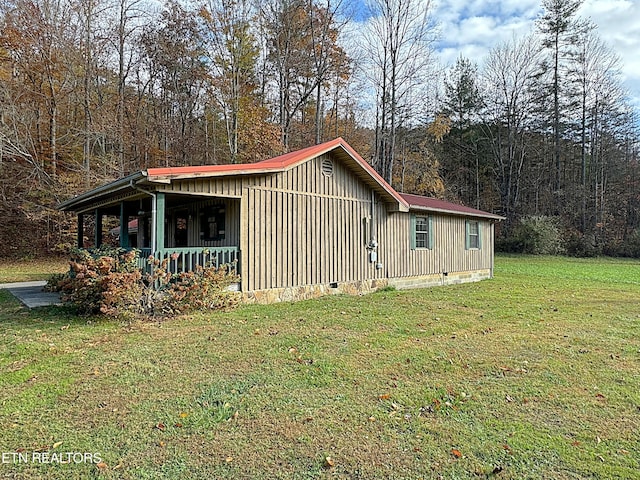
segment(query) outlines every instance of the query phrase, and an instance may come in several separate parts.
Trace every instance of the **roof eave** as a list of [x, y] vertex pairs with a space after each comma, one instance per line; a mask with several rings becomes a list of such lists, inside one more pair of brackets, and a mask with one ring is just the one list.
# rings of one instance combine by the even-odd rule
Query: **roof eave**
[[229, 171], [196, 172], [181, 174], [157, 175], [148, 175], [146, 180], [150, 183], [170, 184], [173, 180], [181, 180], [202, 179], [218, 177], [224, 177], [240, 175], [244, 176], [249, 175], [262, 175], [280, 172], [284, 170], [282, 167], [264, 167], [266, 168]]
[[354, 161], [358, 164], [367, 175], [374, 181], [381, 193], [388, 197], [394, 205], [393, 211], [408, 212], [410, 207], [408, 202], [405, 201], [398, 192], [377, 173], [374, 168], [370, 165], [347, 143], [341, 138], [337, 139], [337, 144], [327, 151], [335, 149], [338, 146]]
[[133, 186], [146, 176], [145, 172], [138, 172], [122, 178], [79, 195], [60, 203], [57, 207], [58, 210], [67, 211], [82, 210], [81, 205], [90, 202], [108, 194], [111, 194], [120, 190]]
[[415, 205], [410, 205], [410, 210], [439, 213], [460, 216], [489, 219], [499, 221], [505, 220], [505, 217], [500, 216], [495, 214], [488, 213], [465, 212], [453, 210], [430, 207], [421, 206]]

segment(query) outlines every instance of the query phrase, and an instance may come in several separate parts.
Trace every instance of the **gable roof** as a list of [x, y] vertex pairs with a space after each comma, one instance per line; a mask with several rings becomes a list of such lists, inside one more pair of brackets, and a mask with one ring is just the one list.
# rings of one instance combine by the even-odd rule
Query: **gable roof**
[[359, 178], [382, 197], [387, 202], [395, 205], [395, 210], [408, 211], [409, 205], [398, 192], [394, 189], [345, 141], [340, 137], [333, 140], [255, 163], [245, 164], [210, 165], [151, 168], [131, 175], [77, 196], [60, 204], [58, 208], [62, 210], [80, 211], [91, 202], [100, 200], [123, 190], [136, 190], [141, 186], [157, 184], [165, 184], [181, 180], [246, 175], [264, 175], [287, 171], [303, 163], [326, 153], [330, 153], [344, 164]]
[[268, 174], [287, 171], [303, 163], [319, 156], [330, 152], [349, 167], [356, 175], [389, 202], [398, 203], [398, 209], [408, 212], [408, 205], [399, 193], [394, 189], [342, 138], [340, 137], [333, 140], [251, 164], [235, 164], [155, 168], [148, 169], [145, 176], [149, 182], [167, 183], [173, 180], [241, 175]]
[[388, 203], [393, 204], [395, 210], [407, 212], [411, 210], [503, 220], [501, 216], [433, 198], [409, 194], [400, 194], [390, 185], [345, 141], [340, 137], [333, 140], [251, 164], [233, 164], [151, 168], [133, 174], [79, 195], [60, 204], [58, 208], [62, 210], [79, 212], [98, 202], [113, 200], [114, 196], [133, 192], [143, 187], [156, 184], [167, 184], [175, 181], [195, 179], [244, 175], [265, 175], [287, 171], [305, 162], [324, 154], [329, 153], [343, 163], [360, 179]]
[[411, 210], [414, 210], [465, 216], [487, 218], [497, 220], [504, 220], [504, 217], [480, 210], [434, 198], [402, 193], [400, 194], [409, 205]]

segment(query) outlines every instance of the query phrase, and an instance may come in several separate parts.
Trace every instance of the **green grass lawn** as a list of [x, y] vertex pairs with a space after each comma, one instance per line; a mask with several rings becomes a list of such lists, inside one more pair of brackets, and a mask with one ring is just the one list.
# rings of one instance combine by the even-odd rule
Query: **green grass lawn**
[[4, 260], [0, 261], [0, 283], [7, 283], [28, 281], [41, 280], [46, 280], [54, 273], [63, 273], [69, 269], [69, 262], [67, 258], [57, 257], [51, 257], [46, 259], [12, 260]]
[[[359, 479], [478, 478], [515, 479], [640, 478], [640, 261], [628, 261], [499, 256], [496, 261], [495, 279], [479, 283], [410, 291], [386, 291], [360, 297], [334, 296], [291, 304], [242, 307], [232, 312], [184, 317], [165, 322], [124, 325], [114, 321], [78, 318], [61, 308], [26, 311], [4, 291], [0, 291], [0, 451], [28, 455], [28, 462], [2, 456], [0, 478], [207, 478], [296, 479], [331, 478]], [[96, 453], [103, 463], [34, 463], [35, 457], [69, 452]]]

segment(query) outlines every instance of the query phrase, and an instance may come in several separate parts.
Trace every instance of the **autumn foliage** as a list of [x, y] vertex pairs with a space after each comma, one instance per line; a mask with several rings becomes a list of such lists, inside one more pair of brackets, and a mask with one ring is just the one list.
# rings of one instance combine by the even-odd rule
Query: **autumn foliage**
[[202, 267], [198, 266], [195, 271], [173, 274], [167, 269], [168, 261], [147, 258], [148, 274], [142, 269], [138, 250], [104, 248], [91, 251], [79, 249], [72, 254], [69, 273], [50, 279], [49, 288], [61, 292], [63, 301], [75, 307], [79, 313], [85, 315], [100, 314], [122, 318], [160, 318], [181, 314], [189, 311], [231, 308], [239, 302], [238, 294], [229, 290], [229, 286], [237, 282], [239, 278], [229, 265]]

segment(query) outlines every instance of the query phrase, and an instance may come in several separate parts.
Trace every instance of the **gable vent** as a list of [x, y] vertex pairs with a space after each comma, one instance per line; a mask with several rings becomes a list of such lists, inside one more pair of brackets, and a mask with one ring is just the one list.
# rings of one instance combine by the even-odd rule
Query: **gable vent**
[[325, 176], [329, 177], [333, 175], [334, 167], [333, 161], [329, 158], [324, 158], [322, 161], [321, 166], [322, 174]]

